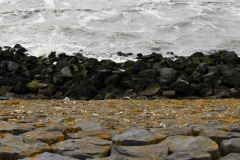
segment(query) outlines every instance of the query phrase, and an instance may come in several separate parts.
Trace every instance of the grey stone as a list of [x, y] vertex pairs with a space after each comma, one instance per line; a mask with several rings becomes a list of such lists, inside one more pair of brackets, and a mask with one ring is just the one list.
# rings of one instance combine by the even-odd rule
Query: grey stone
[[227, 140], [223, 140], [220, 145], [220, 150], [222, 155], [226, 155], [230, 153], [240, 153], [240, 138], [234, 138]]
[[160, 140], [160, 138], [154, 133], [148, 130], [142, 129], [131, 129], [121, 134], [113, 136], [112, 139], [113, 143], [118, 145], [131, 146], [137, 146], [153, 144], [158, 143]]
[[1, 122], [0, 123], [0, 133], [11, 133], [15, 135], [18, 135], [23, 133], [26, 132], [33, 130], [35, 127], [31, 124], [23, 124], [25, 123], [21, 124], [11, 123], [3, 121]]
[[81, 139], [85, 137], [97, 137], [102, 139], [111, 140], [111, 138], [115, 135], [119, 134], [119, 131], [114, 130], [102, 129], [98, 129], [100, 130], [88, 131], [80, 131], [76, 133], [67, 133], [67, 135], [66, 135], [68, 139]]
[[240, 133], [228, 132], [223, 131], [221, 130], [206, 129], [202, 131], [201, 131], [198, 136], [208, 137], [209, 138], [216, 142], [219, 146], [221, 142], [223, 140], [231, 139], [232, 138], [238, 138], [240, 137]]
[[99, 158], [107, 156], [110, 151], [112, 143], [113, 142], [109, 141], [93, 137], [86, 137], [82, 139], [70, 139], [51, 145], [52, 151], [61, 155], [69, 156], [80, 159], [93, 158]]
[[19, 64], [15, 62], [9, 61], [8, 65], [8, 69], [10, 72], [14, 72], [15, 71], [19, 68]]
[[176, 152], [166, 157], [165, 160], [211, 160], [211, 155], [209, 153], [196, 151], [193, 151], [189, 152]]
[[50, 151], [50, 147], [45, 143], [43, 143], [37, 140], [32, 138], [28, 138], [19, 136], [7, 136], [0, 139], [0, 158], [2, 158], [4, 160], [17, 160], [21, 158], [29, 157], [30, 156], [48, 151]]
[[240, 154], [236, 153], [232, 153], [224, 157], [222, 157], [218, 160], [240, 160]]
[[30, 131], [20, 135], [22, 136], [29, 137], [30, 139], [30, 137], [38, 140], [42, 142], [46, 143], [50, 145], [54, 143], [58, 143], [57, 142], [65, 140], [65, 139], [64, 135], [60, 132], [56, 131], [48, 131], [37, 129], [39, 130]]
[[168, 147], [166, 144], [162, 144], [160, 143], [158, 144], [142, 146], [114, 146], [112, 147], [110, 156], [119, 156], [127, 158], [135, 158], [140, 159], [138, 158], [146, 159], [163, 158], [167, 156], [168, 154]]
[[65, 77], [69, 78], [73, 77], [72, 71], [69, 66], [64, 67], [61, 71], [61, 72], [64, 78]]
[[58, 154], [46, 152], [41, 154], [40, 154], [33, 157], [25, 158], [22, 160], [78, 160], [69, 156], [63, 156]]
[[199, 137], [184, 136], [178, 135], [180, 136], [172, 136], [168, 137], [160, 143], [165, 143], [168, 145], [169, 149], [169, 151], [173, 153], [182, 151], [186, 152], [191, 151], [195, 151], [206, 152], [210, 154], [212, 159], [216, 159], [220, 157], [220, 152], [217, 143], [208, 138], [199, 136]]
[[75, 122], [75, 123], [74, 127], [81, 127], [83, 131], [90, 131], [97, 130], [106, 129], [105, 125], [104, 127], [101, 123], [99, 123], [92, 121], [79, 121]]
[[110, 157], [98, 158], [92, 158], [94, 159], [90, 158], [85, 159], [87, 160], [130, 160], [135, 158], [127, 158], [119, 156], [108, 156]]

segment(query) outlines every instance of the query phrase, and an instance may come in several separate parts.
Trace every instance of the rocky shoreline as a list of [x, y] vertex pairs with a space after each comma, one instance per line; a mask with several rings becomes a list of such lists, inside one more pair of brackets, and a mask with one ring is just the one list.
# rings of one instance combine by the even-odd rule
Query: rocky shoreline
[[239, 160], [240, 154], [240, 101], [235, 99], [213, 100], [214, 99], [202, 100], [163, 100], [104, 100], [100, 101], [52, 100], [6, 100], [0, 101], [0, 160], [70, 160], [79, 159], [83, 160], [87, 159], [102, 160], [191, 160]]
[[[188, 57], [178, 57], [174, 56], [171, 58], [162, 57], [162, 55], [154, 53], [145, 56], [138, 54], [135, 61], [128, 60], [122, 63], [117, 63], [110, 60], [103, 60], [99, 61], [94, 58], [88, 58], [79, 53], [75, 53], [71, 56], [64, 54], [59, 54], [57, 57], [55, 52], [50, 53], [48, 57], [40, 57], [30, 56], [26, 54], [26, 49], [18, 44], [13, 47], [0, 47], [0, 95], [2, 99], [14, 97], [25, 99], [63, 99], [67, 97], [71, 99], [86, 100], [95, 99], [93, 100], [114, 99], [156, 99], [165, 97], [170, 98], [227, 98], [239, 98], [240, 84], [240, 59], [235, 52], [223, 51], [218, 51], [210, 55], [205, 55], [201, 52], [197, 52]], [[131, 55], [118, 52], [118, 56], [126, 56]]]

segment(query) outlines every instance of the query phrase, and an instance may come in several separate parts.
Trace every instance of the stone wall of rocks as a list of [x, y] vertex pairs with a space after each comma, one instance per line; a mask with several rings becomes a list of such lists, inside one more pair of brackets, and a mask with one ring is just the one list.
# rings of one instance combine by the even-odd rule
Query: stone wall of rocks
[[[174, 98], [192, 98], [196, 97], [219, 98], [240, 97], [240, 59], [235, 52], [221, 51], [216, 52], [210, 55], [205, 55], [201, 52], [197, 52], [188, 57], [182, 57], [166, 58], [159, 54], [153, 53], [149, 55], [145, 56], [138, 54], [135, 61], [129, 60], [123, 63], [119, 63], [109, 60], [98, 61], [97, 59], [85, 57], [78, 52], [70, 56], [63, 53], [57, 56], [53, 51], [48, 57], [40, 57], [30, 56], [26, 54], [26, 49], [18, 44], [13, 47], [0, 47], [0, 96], [4, 97], [19, 96], [25, 99], [61, 99], [67, 97], [71, 99], [81, 99], [85, 100], [94, 99], [98, 100], [119, 98], [126, 99], [136, 98], [143, 99], [154, 99], [163, 97]], [[128, 56], [129, 54], [118, 52], [118, 56]]]

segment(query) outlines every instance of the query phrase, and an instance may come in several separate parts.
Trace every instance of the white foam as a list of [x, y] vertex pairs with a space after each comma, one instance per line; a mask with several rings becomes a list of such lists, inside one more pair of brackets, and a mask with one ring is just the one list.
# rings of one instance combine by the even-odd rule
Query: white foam
[[6, 0], [0, 0], [0, 3], [2, 3]]
[[29, 24], [33, 24], [42, 23], [46, 21], [46, 19], [41, 15], [43, 14], [38, 14], [40, 18], [32, 22], [27, 23]]
[[47, 3], [48, 4], [50, 8], [55, 8], [55, 5], [54, 0], [44, 0], [46, 4]]

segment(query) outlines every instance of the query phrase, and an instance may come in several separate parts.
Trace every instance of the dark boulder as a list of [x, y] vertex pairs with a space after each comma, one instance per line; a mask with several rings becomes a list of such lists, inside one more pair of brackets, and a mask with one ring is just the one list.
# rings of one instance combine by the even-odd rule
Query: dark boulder
[[237, 64], [239, 61], [239, 59], [236, 53], [232, 51], [230, 52], [226, 52], [224, 58], [225, 61], [230, 64]]
[[63, 82], [63, 76], [61, 72], [56, 72], [55, 74], [54, 72], [53, 79], [53, 83], [56, 85], [61, 85]]

